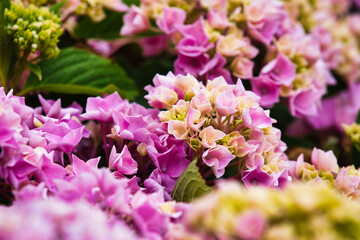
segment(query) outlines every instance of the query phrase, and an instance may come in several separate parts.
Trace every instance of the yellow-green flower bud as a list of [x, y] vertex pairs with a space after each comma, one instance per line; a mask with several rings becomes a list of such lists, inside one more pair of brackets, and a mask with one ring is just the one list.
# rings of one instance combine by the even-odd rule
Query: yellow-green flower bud
[[358, 124], [354, 123], [350, 125], [344, 124], [342, 125], [344, 129], [345, 132], [350, 139], [353, 144], [358, 148], [356, 149], [360, 149], [360, 124]]
[[57, 57], [59, 50], [57, 46], [58, 40], [63, 31], [60, 29], [61, 19], [57, 16], [49, 11], [49, 9], [45, 7], [37, 7], [31, 4], [26, 8], [21, 1], [16, 1], [11, 3], [10, 9], [5, 9], [5, 21], [7, 24], [7, 30], [8, 34], [12, 35], [14, 39], [14, 42], [20, 51], [24, 51], [27, 53], [39, 53], [40, 57], [47, 58]]

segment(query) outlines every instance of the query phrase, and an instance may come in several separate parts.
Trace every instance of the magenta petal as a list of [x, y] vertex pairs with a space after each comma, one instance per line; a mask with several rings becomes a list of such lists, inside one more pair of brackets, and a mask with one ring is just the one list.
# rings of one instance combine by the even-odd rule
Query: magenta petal
[[251, 79], [252, 91], [261, 97], [260, 101], [260, 105], [264, 107], [271, 108], [275, 103], [279, 102], [280, 88], [281, 87], [277, 84], [266, 75], [264, 75], [259, 77], [253, 78]]
[[281, 53], [278, 53], [277, 57], [262, 68], [261, 73], [261, 75], [267, 75], [278, 84], [282, 84], [288, 86], [292, 83], [295, 78], [296, 72], [296, 68], [295, 64], [291, 62], [291, 60]]
[[242, 176], [242, 180], [244, 183], [245, 187], [249, 188], [250, 187], [253, 185], [260, 185], [268, 187], [273, 183], [273, 178], [267, 173], [262, 170], [260, 165], [257, 165], [254, 169], [248, 170], [243, 171]]
[[202, 158], [204, 162], [207, 166], [211, 167], [214, 173], [217, 178], [221, 177], [225, 172], [225, 168], [229, 163], [229, 162], [235, 158], [227, 148], [223, 146], [219, 145], [216, 146], [216, 147], [209, 149], [203, 153]]
[[266, 128], [272, 125], [272, 120], [265, 112], [262, 108], [258, 107], [253, 107], [248, 110], [245, 110], [244, 109], [242, 118], [245, 126], [251, 128]]

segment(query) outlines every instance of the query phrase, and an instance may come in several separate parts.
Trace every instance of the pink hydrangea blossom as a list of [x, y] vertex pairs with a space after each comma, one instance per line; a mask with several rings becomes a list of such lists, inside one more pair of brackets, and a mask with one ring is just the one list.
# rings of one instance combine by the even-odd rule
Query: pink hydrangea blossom
[[132, 5], [129, 10], [124, 16], [124, 24], [122, 28], [121, 29], [120, 34], [125, 36], [137, 34], [147, 30], [150, 28], [150, 24], [148, 19], [144, 11], [140, 8], [136, 6]]

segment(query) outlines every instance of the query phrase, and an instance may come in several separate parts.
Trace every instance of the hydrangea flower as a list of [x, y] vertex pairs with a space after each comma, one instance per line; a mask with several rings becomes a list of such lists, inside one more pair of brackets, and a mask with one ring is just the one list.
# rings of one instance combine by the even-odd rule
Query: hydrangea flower
[[[160, 121], [166, 123], [168, 133], [173, 135], [176, 139], [186, 141], [193, 152], [192, 157], [201, 156], [202, 164], [210, 168], [217, 178], [223, 176], [228, 166], [238, 166], [239, 175], [243, 171], [243, 180], [247, 182], [244, 170], [252, 171], [254, 175], [264, 175], [269, 179], [268, 186], [277, 187], [279, 175], [282, 170], [286, 171], [287, 159], [284, 153], [286, 146], [280, 139], [280, 132], [271, 126], [274, 120], [269, 117], [269, 113], [259, 106], [259, 97], [253, 93], [245, 90], [240, 80], [235, 84], [228, 84], [222, 76], [210, 81], [205, 85], [198, 81], [191, 75], [174, 75], [170, 73], [165, 76], [157, 75], [154, 79], [155, 86], [149, 86], [145, 88], [148, 92], [147, 98], [151, 106], [166, 109], [159, 114]], [[202, 172], [207, 178], [209, 173]], [[167, 102], [172, 101], [173, 106]], [[173, 95], [167, 95], [169, 91]], [[258, 168], [261, 171], [253, 171]]]
[[324, 150], [314, 148], [312, 152], [311, 159], [311, 163], [304, 162], [304, 158], [302, 154], [298, 157], [297, 161], [289, 161], [289, 173], [293, 180], [300, 180], [304, 182], [319, 182], [332, 187], [342, 193], [346, 196], [351, 199], [359, 199], [360, 179], [360, 175], [359, 170], [354, 167], [353, 165], [345, 167], [340, 168], [337, 162], [337, 160], [332, 151], [325, 152]]
[[[138, 9], [142, 10], [142, 17], [155, 22], [158, 28], [153, 31], [162, 31], [174, 45], [177, 55], [174, 65], [175, 74], [190, 74], [194, 76], [200, 81], [212, 80], [219, 76], [223, 76], [229, 84], [239, 77], [250, 80], [253, 92], [262, 97], [260, 104], [264, 107], [271, 107], [279, 101], [281, 97], [286, 99], [289, 111], [294, 117], [316, 116], [321, 109], [321, 98], [326, 94], [327, 86], [336, 83], [330, 72], [331, 67], [326, 56], [322, 57], [325, 50], [318, 36], [307, 32], [307, 26], [300, 24], [292, 12], [291, 3], [277, 0], [267, 1], [260, 0], [248, 1], [221, 1], [217, 3], [209, 3], [205, 1], [196, 1], [192, 3], [182, 2], [171, 3], [165, 2], [157, 2], [151, 5], [147, 1], [142, 0]], [[172, 105], [175, 100], [173, 93], [164, 88], [156, 88], [163, 93], [155, 96], [171, 95], [167, 101], [162, 101], [163, 104]], [[349, 5], [338, 5], [344, 8]], [[192, 19], [193, 14], [198, 17]], [[327, 12], [336, 11], [327, 9]]]
[[[348, 238], [356, 238], [356, 230], [360, 224], [359, 216], [355, 213], [360, 211], [359, 201], [350, 201], [340, 194], [325, 185], [315, 183], [309, 184], [290, 184], [282, 191], [276, 191], [263, 187], [253, 187], [247, 190], [237, 183], [225, 181], [221, 183], [217, 190], [198, 200], [194, 204], [187, 212], [184, 222], [185, 227], [178, 233], [181, 238], [211, 239], [224, 238], [251, 239], [290, 239], [313, 238], [333, 238], [337, 239]], [[340, 223], [346, 221], [349, 227], [345, 232]], [[304, 224], [304, 219], [310, 224]], [[339, 208], [343, 214], [339, 215]]]

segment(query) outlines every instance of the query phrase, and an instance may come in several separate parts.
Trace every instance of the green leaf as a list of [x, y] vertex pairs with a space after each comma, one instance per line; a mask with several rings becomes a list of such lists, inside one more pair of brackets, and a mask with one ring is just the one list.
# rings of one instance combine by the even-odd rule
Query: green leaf
[[120, 30], [123, 24], [123, 19], [124, 13], [114, 12], [109, 10], [105, 10], [106, 17], [103, 21], [99, 22], [93, 22], [90, 17], [86, 16], [82, 17], [79, 21], [78, 24], [74, 30], [74, 35], [77, 37], [87, 39], [91, 38], [107, 40], [112, 40], [116, 39], [121, 38], [120, 34]]
[[188, 166], [180, 176], [177, 181], [175, 187], [173, 191], [173, 199], [179, 202], [190, 202], [194, 199], [202, 196], [207, 193], [213, 189], [211, 187], [207, 186], [204, 180], [199, 172], [199, 168], [196, 166], [197, 160], [193, 160]]
[[352, 164], [356, 167], [354, 168], [359, 168], [360, 166], [360, 152], [358, 146], [357, 146], [354, 144], [352, 144], [351, 147], [351, 158]]
[[140, 6], [140, 0], [123, 0], [122, 2], [129, 6], [133, 5]]
[[358, 124], [360, 124], [360, 110], [357, 115], [356, 122]]
[[40, 67], [36, 64], [27, 63], [27, 65], [26, 63], [27, 67], [29, 67], [32, 72], [36, 75], [39, 81], [42, 81], [42, 73]]
[[125, 72], [119, 65], [112, 63], [109, 59], [103, 58], [80, 49], [70, 48], [64, 48], [56, 59], [41, 60], [38, 64], [42, 72], [42, 81], [39, 83], [37, 76], [33, 73], [31, 73], [23, 90], [20, 94], [21, 95], [38, 90], [43, 90], [53, 92], [71, 94], [77, 94], [100, 95], [104, 93], [112, 94], [116, 90], [123, 98], [133, 99], [138, 93], [137, 89], [132, 79], [129, 78]]
[[55, 13], [56, 15], [60, 16], [60, 9], [66, 4], [67, 0], [63, 0], [53, 5], [49, 8], [51, 12]]
[[14, 44], [11, 37], [6, 32], [5, 26], [6, 26], [4, 15], [5, 8], [9, 8], [10, 6], [10, 1], [8, 0], [0, 0], [0, 82], [2, 86], [6, 85], [6, 80], [7, 80], [9, 76], [10, 70], [12, 68], [11, 63], [14, 62], [12, 58], [15, 55]]

